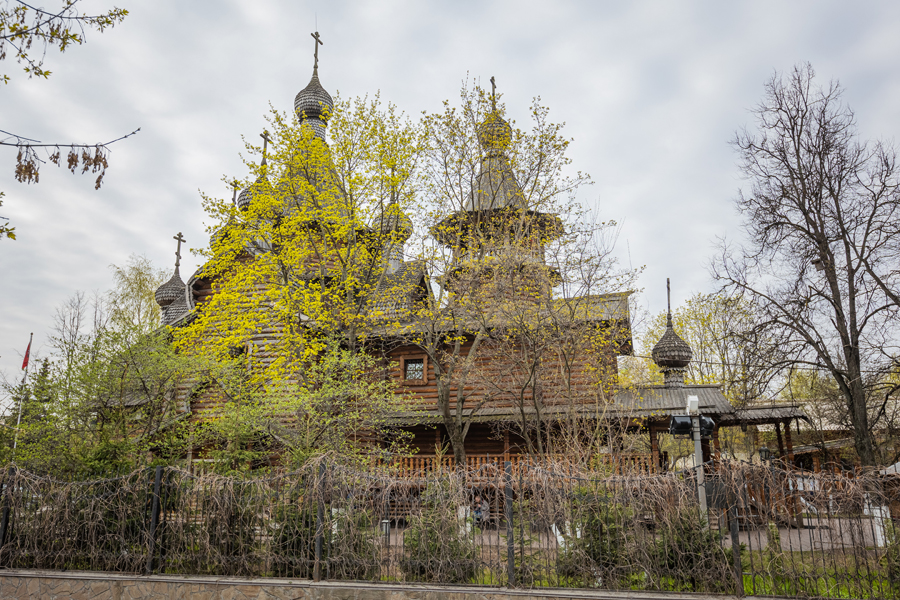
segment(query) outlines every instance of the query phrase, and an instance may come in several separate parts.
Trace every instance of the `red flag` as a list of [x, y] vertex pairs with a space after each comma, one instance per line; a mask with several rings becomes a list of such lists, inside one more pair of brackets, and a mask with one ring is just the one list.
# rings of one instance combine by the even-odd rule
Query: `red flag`
[[22, 367], [23, 370], [27, 369], [30, 355], [30, 350], [33, 336], [33, 332], [30, 336], [29, 343], [27, 347], [26, 352], [24, 356]]

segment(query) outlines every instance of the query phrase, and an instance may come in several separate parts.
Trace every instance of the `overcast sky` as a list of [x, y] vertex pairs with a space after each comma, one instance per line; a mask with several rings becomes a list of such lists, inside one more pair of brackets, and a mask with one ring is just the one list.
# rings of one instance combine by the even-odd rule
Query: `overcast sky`
[[[30, 331], [35, 333], [34, 353], [45, 354], [55, 309], [77, 290], [102, 291], [111, 286], [110, 264], [124, 264], [132, 253], [147, 255], [157, 267], [173, 268], [175, 233], [182, 231], [192, 249], [208, 243], [199, 191], [230, 197], [222, 178], [247, 175], [240, 158], [243, 135], [256, 140], [269, 105], [286, 111], [312, 74], [312, 30], [321, 33], [320, 74], [323, 87], [344, 97], [377, 93], [410, 114], [439, 109], [442, 99], [455, 99], [466, 76], [486, 83], [494, 75], [511, 117], [524, 125], [533, 96], [540, 96], [556, 121], [565, 121], [575, 167], [591, 174], [595, 182], [580, 199], [621, 224], [618, 256], [635, 267], [645, 265], [640, 304], [654, 313], [665, 308], [665, 277], [672, 277], [675, 305], [694, 293], [714, 290], [706, 268], [717, 236], [739, 237], [740, 218], [732, 202], [742, 183], [729, 142], [735, 130], [752, 121], [748, 111], [760, 100], [766, 79], [805, 60], [813, 64], [821, 81], [840, 79], [864, 137], [896, 138], [900, 129], [900, 2], [759, 1], [489, 2], [222, 0], [203, 2], [121, 0], [131, 13], [121, 25], [104, 33], [88, 32], [88, 44], [48, 56], [49, 80], [28, 80], [8, 58], [0, 67], [13, 81], [0, 89], [0, 128], [43, 141], [104, 142], [141, 127], [139, 135], [114, 145], [104, 187], [95, 192], [92, 178], [45, 165], [37, 186], [14, 181], [15, 149], [0, 148], [0, 189], [7, 194], [0, 212], [17, 228], [18, 241], [0, 240], [0, 370], [8, 379], [16, 379]], [[199, 262], [189, 254], [181, 267], [186, 279]], [[112, 6], [106, 1], [85, 0], [88, 13]]]

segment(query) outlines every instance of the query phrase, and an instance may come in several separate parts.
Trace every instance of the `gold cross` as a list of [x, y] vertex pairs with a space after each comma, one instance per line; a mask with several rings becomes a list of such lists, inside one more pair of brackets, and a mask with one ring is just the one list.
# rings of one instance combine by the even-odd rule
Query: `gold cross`
[[180, 251], [181, 244], [185, 241], [183, 237], [181, 231], [175, 236], [173, 236], [173, 239], [177, 240], [176, 261], [175, 265], [177, 269], [180, 265], [180, 260], [181, 256]]
[[319, 33], [316, 31], [315, 33], [311, 33], [311, 35], [315, 40], [314, 64], [314, 68], [317, 69], [318, 63], [318, 49], [319, 45], [324, 45], [320, 38]]

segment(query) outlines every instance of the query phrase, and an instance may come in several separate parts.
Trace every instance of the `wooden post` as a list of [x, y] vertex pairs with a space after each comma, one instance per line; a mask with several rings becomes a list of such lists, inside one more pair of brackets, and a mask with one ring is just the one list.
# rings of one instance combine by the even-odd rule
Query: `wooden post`
[[649, 428], [650, 439], [652, 459], [652, 468], [654, 472], [661, 471], [662, 464], [661, 466], [659, 447], [658, 432], [652, 424], [651, 424]]
[[508, 462], [510, 459], [510, 444], [509, 431], [507, 428], [504, 432], [504, 462]]
[[790, 428], [790, 420], [785, 420], [785, 439], [787, 451], [787, 457], [790, 464], [793, 464], [794, 456], [793, 451], [792, 436]]
[[[739, 536], [738, 510], [740, 499], [739, 494], [732, 491], [727, 494], [728, 502], [728, 509], [729, 531], [732, 547], [732, 558], [736, 589], [736, 595], [740, 597], [744, 597], [746, 593], [744, 588], [743, 575], [741, 556], [741, 547]], [[739, 489], [743, 489], [742, 485]]]
[[719, 426], [715, 425], [713, 432], [713, 442], [715, 455], [715, 459], [717, 462], [721, 460], [721, 447], [719, 435]]
[[701, 440], [702, 455], [704, 463], [707, 463], [711, 461], [711, 451], [708, 437]]
[[781, 423], [776, 421], [775, 425], [775, 429], [777, 436], [777, 440], [779, 451], [779, 458], [783, 458], [785, 455], [785, 451], [781, 429]]

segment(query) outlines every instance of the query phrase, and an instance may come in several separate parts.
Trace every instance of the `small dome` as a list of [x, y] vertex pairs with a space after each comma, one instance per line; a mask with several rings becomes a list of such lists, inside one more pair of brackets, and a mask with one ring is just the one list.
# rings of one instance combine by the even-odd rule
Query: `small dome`
[[210, 248], [212, 248], [220, 243], [229, 236], [228, 228], [233, 224], [230, 220], [229, 223], [215, 230], [210, 237]]
[[245, 211], [249, 208], [249, 206], [252, 201], [253, 193], [249, 187], [241, 191], [237, 198], [236, 203], [237, 206], [240, 210]]
[[239, 210], [246, 211], [249, 207], [256, 195], [264, 194], [269, 186], [269, 182], [264, 175], [260, 175], [252, 185], [241, 191], [237, 198], [236, 203]]
[[411, 219], [401, 208], [397, 202], [392, 202], [382, 211], [378, 212], [372, 222], [371, 227], [376, 230], [378, 230], [384, 235], [388, 235], [392, 233], [397, 233], [404, 241], [412, 235], [413, 231], [413, 224]]
[[334, 106], [333, 100], [329, 93], [324, 89], [320, 83], [317, 73], [317, 69], [314, 69], [312, 77], [308, 85], [296, 95], [294, 102], [294, 108], [298, 118], [302, 121], [306, 119], [316, 119], [322, 121], [323, 125], [327, 121]]
[[174, 274], [167, 282], [163, 284], [156, 290], [155, 295], [156, 302], [162, 307], [167, 307], [180, 298], [183, 298], [185, 294], [185, 285], [180, 276], [178, 268], [176, 267]]
[[688, 344], [674, 332], [670, 314], [667, 319], [667, 325], [665, 333], [657, 343], [652, 350], [652, 357], [655, 363], [660, 367], [666, 369], [682, 369], [688, 367], [693, 355], [692, 350]]
[[477, 130], [477, 135], [480, 143], [485, 150], [502, 150], [508, 147], [512, 137], [512, 127], [496, 112], [491, 112]]

